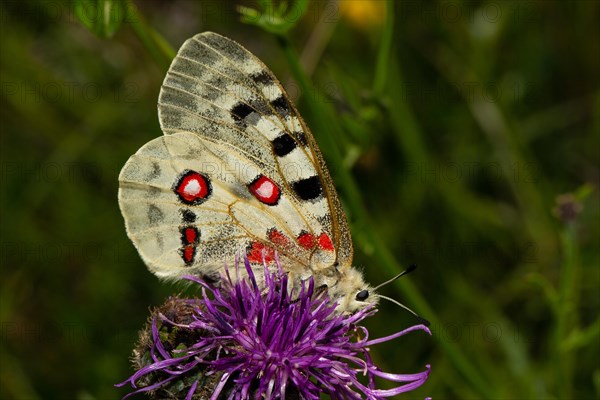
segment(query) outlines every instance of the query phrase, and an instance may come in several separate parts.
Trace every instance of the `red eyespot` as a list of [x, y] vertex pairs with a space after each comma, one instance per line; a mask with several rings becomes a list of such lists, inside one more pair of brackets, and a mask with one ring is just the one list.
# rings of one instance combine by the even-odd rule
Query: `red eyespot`
[[319, 237], [318, 239], [318, 243], [319, 247], [325, 250], [331, 251], [335, 250], [332, 242], [330, 238], [326, 233], [322, 233]]
[[303, 248], [307, 250], [311, 250], [318, 246], [318, 248], [325, 250], [331, 251], [335, 250], [333, 244], [330, 238], [326, 233], [322, 233], [317, 237], [310, 233], [304, 232], [298, 236], [297, 241], [299, 245]]
[[181, 255], [183, 260], [186, 265], [189, 265], [193, 263], [196, 252], [196, 247], [192, 245], [188, 245], [186, 246], [180, 250]]
[[186, 245], [191, 244], [197, 244], [200, 234], [197, 228], [193, 227], [185, 227], [180, 229], [182, 244]]
[[252, 242], [249, 247], [247, 251], [247, 257], [250, 263], [263, 263], [263, 256], [265, 262], [269, 263], [273, 261], [275, 257], [275, 250], [267, 246], [260, 242]]
[[199, 204], [205, 200], [211, 195], [212, 191], [210, 180], [206, 176], [194, 171], [187, 170], [179, 178], [173, 188], [173, 189], [181, 201], [187, 204]]
[[302, 233], [298, 236], [297, 240], [298, 244], [305, 249], [309, 250], [314, 248], [316, 245], [315, 235], [308, 233]]
[[194, 261], [197, 249], [197, 244], [199, 243], [200, 235], [200, 231], [196, 227], [192, 226], [185, 227], [180, 227], [180, 234], [181, 240], [183, 247], [179, 251], [181, 256], [183, 260], [186, 265], [191, 265]]
[[268, 239], [273, 243], [279, 246], [283, 247], [287, 247], [290, 245], [290, 241], [287, 236], [286, 236], [281, 232], [274, 228], [273, 228], [268, 231]]
[[281, 195], [280, 190], [276, 184], [270, 179], [264, 175], [260, 175], [251, 183], [248, 186], [250, 193], [256, 197], [260, 201], [265, 204], [270, 205], [276, 205], [279, 200]]

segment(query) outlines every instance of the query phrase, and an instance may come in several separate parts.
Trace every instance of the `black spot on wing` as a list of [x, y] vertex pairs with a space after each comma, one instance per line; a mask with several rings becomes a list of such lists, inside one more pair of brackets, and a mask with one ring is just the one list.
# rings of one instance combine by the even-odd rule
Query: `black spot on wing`
[[241, 121], [247, 116], [253, 112], [254, 112], [254, 109], [248, 105], [242, 102], [238, 103], [232, 108], [231, 113], [233, 118], [237, 121]]
[[286, 100], [283, 96], [278, 96], [275, 100], [271, 101], [271, 106], [278, 112], [282, 114], [286, 114], [290, 112], [290, 108]]
[[288, 154], [296, 148], [297, 144], [294, 138], [285, 132], [283, 135], [279, 136], [272, 141], [273, 150], [277, 156], [282, 157]]
[[184, 222], [191, 223], [195, 222], [197, 217], [195, 213], [190, 210], [186, 209], [182, 210], [181, 209], [182, 218]]
[[263, 70], [257, 73], [250, 75], [250, 78], [256, 83], [265, 85], [273, 82], [273, 78], [268, 74], [268, 72]]
[[323, 191], [321, 181], [317, 175], [311, 177], [297, 181], [292, 184], [292, 188], [300, 199], [305, 200], [312, 200], [317, 198], [321, 195]]

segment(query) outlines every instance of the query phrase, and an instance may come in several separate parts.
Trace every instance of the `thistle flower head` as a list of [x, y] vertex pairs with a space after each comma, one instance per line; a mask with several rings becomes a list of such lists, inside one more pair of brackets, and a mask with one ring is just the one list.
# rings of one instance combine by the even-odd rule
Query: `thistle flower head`
[[[376, 312], [375, 308], [367, 307], [351, 315], [342, 315], [335, 312], [336, 305], [331, 303], [326, 292], [315, 290], [313, 279], [308, 279], [297, 294], [288, 287], [288, 275], [281, 272], [271, 272], [265, 267], [265, 286], [259, 288], [249, 261], [244, 260], [248, 278], [232, 280], [228, 270], [218, 289], [195, 277], [186, 277], [202, 287], [202, 297], [197, 299], [172, 298], [151, 320], [149, 332], [142, 334], [141, 347], [133, 353], [138, 370], [128, 379], [117, 386], [130, 385], [135, 390], [126, 396], [145, 391], [161, 398], [169, 396], [173, 398], [248, 399], [252, 398], [277, 399], [319, 399], [322, 394], [328, 395], [333, 399], [382, 399], [415, 389], [425, 382], [429, 373], [429, 364], [424, 372], [413, 374], [394, 374], [381, 371], [373, 362], [369, 354], [368, 346], [396, 338], [415, 330], [430, 332], [426, 326], [418, 325], [384, 338], [369, 341], [367, 329], [359, 325], [362, 320]], [[401, 383], [393, 389], [384, 390], [375, 388], [375, 377]]]

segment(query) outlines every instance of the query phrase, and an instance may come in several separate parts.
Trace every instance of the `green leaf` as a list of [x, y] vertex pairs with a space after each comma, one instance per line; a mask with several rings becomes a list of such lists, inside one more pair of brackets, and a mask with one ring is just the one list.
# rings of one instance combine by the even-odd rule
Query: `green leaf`
[[600, 336], [600, 317], [595, 322], [588, 327], [582, 330], [577, 328], [570, 333], [561, 344], [560, 350], [564, 352], [571, 351], [582, 348], [587, 346], [594, 341], [598, 340]]
[[125, 19], [128, 5], [126, 0], [75, 0], [74, 7], [75, 14], [82, 24], [95, 34], [102, 38], [110, 38], [115, 34], [122, 24]]
[[278, 35], [283, 35], [296, 26], [306, 12], [308, 5], [308, 0], [297, 0], [290, 6], [285, 2], [281, 2], [278, 7], [274, 7], [271, 1], [264, 0], [259, 2], [259, 10], [244, 6], [238, 6], [238, 11], [241, 15], [241, 19], [244, 23], [257, 26], [266, 31]]

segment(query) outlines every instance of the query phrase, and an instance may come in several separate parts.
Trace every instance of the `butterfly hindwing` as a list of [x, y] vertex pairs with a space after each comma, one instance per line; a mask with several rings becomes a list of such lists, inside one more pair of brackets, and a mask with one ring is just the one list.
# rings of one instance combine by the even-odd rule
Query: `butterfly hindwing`
[[234, 41], [213, 33], [202, 33], [186, 41], [175, 58], [164, 81], [159, 98], [159, 120], [166, 136], [152, 140], [131, 157], [121, 173], [120, 202], [129, 234], [147, 264], [158, 276], [173, 277], [194, 271], [204, 275], [213, 273], [245, 251], [251, 262], [272, 261], [276, 250], [283, 262], [307, 271], [318, 270], [338, 263], [343, 268], [349, 267], [352, 257], [351, 240], [343, 212], [321, 155], [311, 134], [277, 80], [261, 61]]

